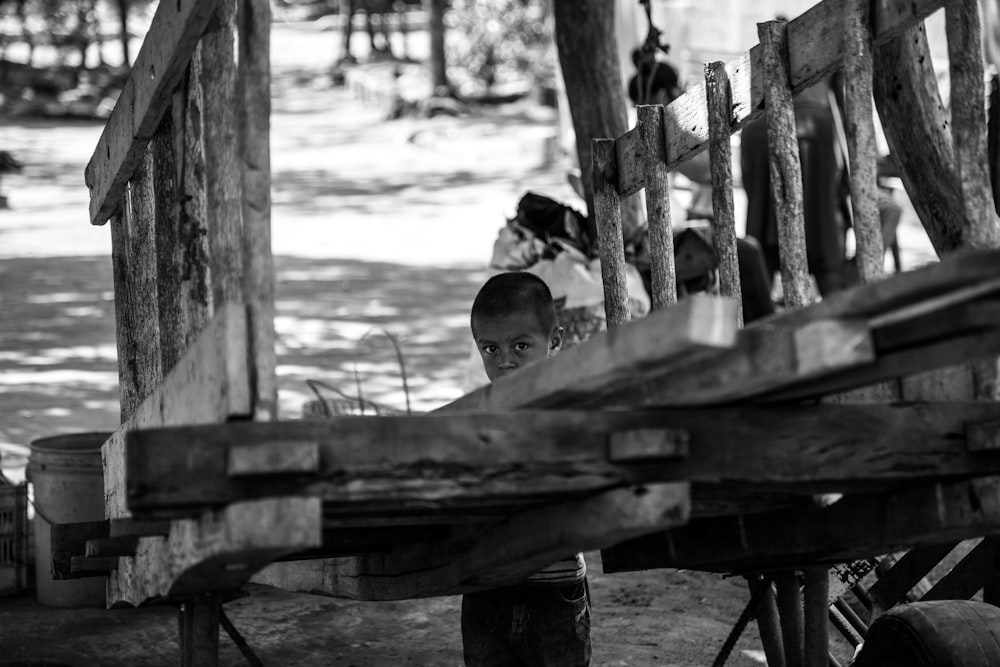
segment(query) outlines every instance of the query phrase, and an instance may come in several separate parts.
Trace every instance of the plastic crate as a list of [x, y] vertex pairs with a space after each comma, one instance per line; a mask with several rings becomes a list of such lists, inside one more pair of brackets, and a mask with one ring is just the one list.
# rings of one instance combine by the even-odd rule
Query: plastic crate
[[29, 562], [28, 543], [27, 491], [28, 485], [24, 483], [13, 485], [0, 474], [0, 595], [14, 594], [28, 586], [28, 566]]

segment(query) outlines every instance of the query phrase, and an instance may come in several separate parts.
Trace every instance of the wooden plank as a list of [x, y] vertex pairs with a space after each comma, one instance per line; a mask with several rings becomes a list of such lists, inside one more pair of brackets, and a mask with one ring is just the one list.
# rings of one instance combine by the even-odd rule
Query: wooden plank
[[246, 0], [240, 3], [237, 18], [239, 28], [238, 89], [241, 100], [236, 106], [239, 116], [242, 162], [242, 208], [244, 271], [244, 298], [249, 307], [249, 322], [251, 333], [250, 363], [253, 370], [253, 418], [260, 421], [278, 418], [274, 320], [275, 316], [274, 260], [271, 251], [270, 90], [270, 0]]
[[[230, 424], [137, 431], [128, 437], [129, 507], [144, 514], [218, 505], [237, 500], [294, 493], [316, 495], [341, 506], [343, 512], [397, 515], [422, 507], [423, 511], [511, 505], [544, 500], [546, 496], [593, 492], [638, 481], [690, 481], [701, 484], [751, 484], [802, 491], [843, 491], [941, 476], [1000, 474], [998, 452], [975, 451], [966, 444], [967, 429], [1000, 418], [1000, 407], [992, 403], [969, 402], [948, 404], [834, 405], [711, 408], [646, 411], [519, 411], [516, 421], [503, 413], [384, 418], [346, 417], [329, 420]], [[271, 445], [282, 448], [298, 442], [319, 449], [319, 464], [314, 475], [236, 478], [227, 474], [230, 446]], [[858, 433], [866, 433], [864, 447], [858, 446]], [[754, 443], [753, 456], [747, 456], [747, 443]]]
[[594, 199], [594, 218], [597, 226], [601, 261], [602, 282], [604, 287], [604, 305], [608, 330], [631, 320], [626, 279], [621, 207], [618, 195], [614, 188], [616, 177], [615, 169], [614, 140], [594, 138], [592, 142], [592, 160]]
[[121, 426], [103, 446], [106, 517], [119, 518], [127, 515], [126, 498], [125, 440], [127, 433], [138, 428], [196, 423], [216, 423], [234, 416], [247, 416], [250, 410], [249, 383], [246, 370], [247, 330], [245, 311], [237, 304], [227, 304], [220, 310], [208, 327], [160, 385], [139, 407], [128, 421]]
[[104, 577], [117, 568], [118, 562], [118, 557], [101, 557], [71, 556], [71, 573], [74, 578], [80, 578], [94, 576]]
[[757, 25], [760, 42], [764, 75], [764, 95], [767, 129], [771, 193], [776, 212], [779, 242], [780, 269], [784, 301], [789, 308], [795, 309], [803, 307], [811, 301], [809, 273], [806, 256], [802, 169], [800, 160], [789, 70], [789, 53], [787, 25], [784, 21], [768, 21]]
[[968, 600], [985, 586], [988, 579], [995, 576], [997, 565], [1000, 560], [1000, 537], [986, 537], [968, 553], [945, 575], [932, 586], [919, 600], [923, 601], [944, 600]]
[[232, 504], [219, 511], [204, 514], [197, 519], [184, 519], [173, 522], [169, 537], [144, 537], [139, 539], [135, 559], [120, 558], [115, 594], [108, 599], [138, 605], [160, 597], [176, 597], [212, 591], [236, 590], [257, 570], [279, 557], [322, 546], [322, 513], [319, 499], [289, 497], [259, 500]]
[[905, 601], [907, 593], [915, 586], [954, 549], [958, 542], [948, 542], [944, 543], [918, 546], [908, 551], [893, 564], [891, 568], [876, 581], [867, 591], [877, 609], [884, 611], [897, 604]]
[[218, 4], [217, 0], [185, 0], [177, 2], [160, 3], [125, 86], [105, 127], [85, 171], [85, 180], [90, 192], [90, 217], [92, 224], [104, 224], [116, 211], [134, 171], [170, 102], [171, 94], [180, 81], [193, 51]]
[[709, 519], [694, 521], [678, 529], [644, 537], [619, 546], [615, 551], [623, 556], [616, 562], [603, 561], [605, 573], [662, 567], [722, 571], [750, 571], [849, 560], [892, 551], [918, 544], [946, 543], [971, 537], [1000, 533], [1000, 477], [985, 477], [975, 480], [914, 485], [889, 494], [863, 494], [848, 496], [823, 509]]
[[447, 542], [412, 543], [390, 553], [367, 557], [331, 559], [300, 568], [298, 563], [273, 565], [254, 577], [253, 581], [292, 590], [305, 586], [314, 589], [322, 581], [320, 590], [342, 597], [371, 600], [403, 599], [474, 591], [515, 582], [570, 553], [609, 546], [631, 534], [645, 534], [659, 525], [677, 525], [686, 521], [688, 506], [687, 484], [659, 484], [615, 490], [583, 500], [544, 507], [518, 514], [500, 523], [474, 528], [465, 528]]
[[160, 535], [164, 536], [169, 535], [170, 525], [170, 520], [143, 520], [132, 517], [122, 517], [109, 519], [110, 528], [109, 533], [110, 538], [129, 536], [139, 537]]
[[[88, 539], [86, 542], [84, 555], [88, 558], [105, 557], [116, 557], [130, 556], [134, 555], [137, 547], [139, 536], [119, 536], [117, 537], [109, 537], [101, 539]], [[117, 561], [114, 566], [117, 567]]]
[[737, 254], [733, 192], [731, 136], [731, 125], [733, 118], [732, 94], [728, 76], [722, 61], [705, 64], [706, 98], [708, 109], [710, 165], [713, 205], [712, 232], [713, 242], [719, 263], [720, 294], [739, 300], [738, 325], [743, 325], [742, 294]]
[[651, 276], [651, 299], [653, 311], [659, 311], [677, 303], [676, 276], [668, 174], [664, 150], [663, 109], [662, 105], [638, 105], [637, 110], [637, 129], [641, 141], [648, 228], [649, 232], [649, 252]]
[[229, 449], [226, 461], [226, 474], [233, 477], [244, 476], [304, 473], [317, 472], [319, 468], [319, 444], [314, 442], [277, 441], [247, 444], [236, 444]]
[[109, 528], [108, 521], [102, 521], [62, 524], [53, 524], [50, 529], [50, 547], [52, 575], [53, 580], [59, 580], [72, 578], [72, 557], [85, 555], [85, 545], [88, 540], [107, 537]]
[[877, 203], [877, 156], [872, 108], [873, 93], [872, 82], [872, 49], [870, 0], [851, 0], [844, 5], [844, 44], [843, 69], [845, 84], [845, 106], [844, 110], [854, 234], [856, 241], [855, 259], [862, 284], [880, 279], [884, 273], [884, 251], [880, 218]]
[[677, 364], [686, 364], [700, 355], [733, 345], [736, 334], [734, 301], [720, 298], [691, 297], [671, 308], [648, 316], [611, 331], [597, 333], [584, 343], [562, 352], [540, 365], [530, 366], [464, 396], [435, 412], [477, 411], [482, 412], [531, 408], [578, 407], [584, 400], [600, 402], [607, 396], [642, 379], [667, 375]]
[[158, 322], [156, 258], [153, 200], [153, 161], [148, 154], [140, 163], [121, 210], [114, 218], [111, 227], [113, 277], [114, 281], [116, 332], [121, 420], [123, 424], [160, 382], [162, 375]]
[[[789, 76], [792, 92], [797, 94], [841, 66], [841, 56], [843, 52], [842, 3], [826, 1], [819, 3], [788, 23], [788, 50], [792, 57], [789, 66]], [[666, 163], [670, 170], [703, 150], [709, 139], [705, 86], [702, 81], [665, 107]], [[762, 48], [758, 45], [725, 64], [731, 82], [733, 99], [733, 132], [737, 131], [762, 114], [764, 99]], [[873, 44], [877, 46], [892, 40], [908, 28], [918, 25], [933, 12], [946, 4], [943, 0], [915, 0], [906, 4], [890, 0], [876, 0], [872, 3], [873, 23]], [[623, 196], [634, 194], [643, 186], [643, 170], [641, 164], [631, 158], [640, 151], [638, 132], [634, 129], [616, 139], [618, 174], [616, 189]]]

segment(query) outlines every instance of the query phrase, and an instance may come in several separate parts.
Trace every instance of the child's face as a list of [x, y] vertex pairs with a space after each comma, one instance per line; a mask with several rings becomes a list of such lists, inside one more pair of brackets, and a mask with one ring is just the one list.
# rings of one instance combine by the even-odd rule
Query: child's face
[[535, 315], [530, 313], [519, 313], [515, 315], [496, 318], [477, 318], [473, 324], [474, 337], [487, 375], [491, 382], [520, 368], [529, 363], [546, 358], [558, 350], [562, 343], [562, 329], [556, 326], [551, 332], [545, 331]]

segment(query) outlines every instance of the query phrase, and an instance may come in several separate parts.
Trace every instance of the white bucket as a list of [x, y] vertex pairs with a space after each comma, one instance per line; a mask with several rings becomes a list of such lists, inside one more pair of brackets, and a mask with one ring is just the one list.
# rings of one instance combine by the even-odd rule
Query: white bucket
[[101, 446], [112, 434], [97, 432], [63, 435], [37, 439], [30, 444], [30, 456], [27, 468], [27, 478], [33, 485], [35, 514], [34, 522], [36, 582], [36, 595], [39, 603], [61, 607], [104, 607], [107, 576], [65, 580], [53, 580], [51, 569], [51, 549], [50, 528], [52, 524], [100, 521], [104, 519], [104, 496]]

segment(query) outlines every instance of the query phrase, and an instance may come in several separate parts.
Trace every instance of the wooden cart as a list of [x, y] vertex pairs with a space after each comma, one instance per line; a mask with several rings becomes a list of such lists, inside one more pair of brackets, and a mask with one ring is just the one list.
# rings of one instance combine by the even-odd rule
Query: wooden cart
[[[969, 0], [826, 0], [792, 21], [761, 24], [761, 44], [734, 61], [707, 66], [706, 81], [666, 107], [640, 107], [638, 126], [623, 136], [593, 141], [595, 212], [600, 230], [609, 332], [422, 417], [345, 417], [322, 421], [276, 421], [273, 272], [270, 250], [268, 0], [183, 0], [161, 4], [133, 71], [86, 170], [93, 224], [111, 223], [123, 424], [104, 446], [106, 522], [54, 527], [54, 566], [58, 577], [109, 572], [108, 606], [168, 599], [182, 602], [182, 665], [216, 665], [221, 600], [249, 580], [369, 601], [461, 593], [512, 582], [569, 552], [603, 548], [606, 570], [678, 567], [745, 574], [770, 665], [827, 665], [827, 614], [847, 623], [843, 604], [831, 605], [828, 566], [913, 547], [871, 590], [854, 592], [883, 609], [897, 603], [957, 539], [1000, 533], [1000, 408], [977, 388], [995, 386], [994, 364], [971, 362], [1000, 355], [1000, 235], [988, 188], [980, 61], [976, 6]], [[798, 158], [791, 118], [792, 95], [840, 67], [848, 77], [848, 131], [862, 286], [807, 306]], [[760, 115], [767, 116], [774, 173], [781, 175], [782, 274], [788, 311], [741, 329], [728, 137]], [[943, 262], [882, 280], [877, 221], [872, 216], [874, 177], [870, 106], [873, 85], [883, 116], [909, 115], [908, 135], [888, 133], [913, 199]], [[721, 261], [722, 297], [692, 297], [675, 304], [667, 173], [706, 147], [712, 156], [716, 250]], [[653, 314], [630, 323], [625, 296], [619, 198], [646, 189], [653, 263]], [[951, 125], [943, 123], [920, 22], [944, 5], [953, 55]], [[936, 596], [966, 598], [985, 585], [987, 602], [997, 601], [996, 542], [988, 537], [960, 565], [977, 576], [940, 584]], [[938, 184], [929, 188], [918, 174], [933, 164]]]

